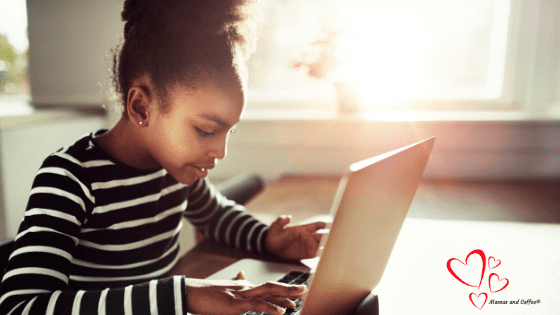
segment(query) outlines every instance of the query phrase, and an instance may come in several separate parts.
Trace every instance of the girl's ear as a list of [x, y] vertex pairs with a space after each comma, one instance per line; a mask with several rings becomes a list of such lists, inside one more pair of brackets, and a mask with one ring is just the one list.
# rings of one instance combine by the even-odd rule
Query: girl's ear
[[151, 111], [153, 106], [154, 106], [152, 97], [149, 89], [144, 85], [133, 85], [129, 90], [127, 98], [127, 105], [126, 109], [128, 114], [128, 116], [132, 123], [139, 126], [147, 126], [147, 122]]

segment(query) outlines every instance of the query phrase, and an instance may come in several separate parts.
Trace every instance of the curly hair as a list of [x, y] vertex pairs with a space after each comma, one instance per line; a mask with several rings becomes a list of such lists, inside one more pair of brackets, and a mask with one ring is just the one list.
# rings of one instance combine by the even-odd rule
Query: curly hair
[[254, 49], [256, 25], [258, 21], [258, 0], [124, 0], [122, 20], [126, 22], [124, 28], [124, 41], [113, 56], [113, 83], [123, 105], [126, 105], [128, 92], [134, 79], [147, 75], [160, 99], [164, 100], [161, 110], [165, 110], [168, 88], [177, 84], [195, 89], [199, 83], [210, 75], [218, 75], [232, 69], [240, 67], [239, 63], [243, 63]]

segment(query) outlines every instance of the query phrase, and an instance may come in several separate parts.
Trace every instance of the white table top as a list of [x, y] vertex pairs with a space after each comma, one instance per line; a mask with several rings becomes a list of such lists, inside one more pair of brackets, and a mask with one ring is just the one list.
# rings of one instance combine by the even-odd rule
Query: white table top
[[[391, 314], [560, 314], [560, 224], [513, 223], [508, 222], [452, 221], [417, 219], [406, 219], [383, 277], [375, 292], [379, 295], [380, 315]], [[450, 265], [452, 270], [466, 283], [481, 282], [482, 260], [478, 254], [471, 255], [464, 266], [467, 255], [476, 249], [482, 250], [486, 257], [486, 266], [480, 287], [471, 287], [462, 283], [451, 274], [447, 267], [448, 259], [457, 258]], [[528, 299], [539, 302], [535, 304], [521, 304]], [[490, 303], [493, 301], [507, 301], [507, 305]], [[492, 287], [488, 282], [492, 272], [498, 275], [492, 277]], [[484, 299], [483, 292], [487, 294], [487, 302], [483, 305]], [[491, 292], [490, 287], [495, 291], [503, 287], [500, 292]], [[474, 292], [473, 302], [468, 298]], [[508, 304], [512, 300], [520, 304]]]

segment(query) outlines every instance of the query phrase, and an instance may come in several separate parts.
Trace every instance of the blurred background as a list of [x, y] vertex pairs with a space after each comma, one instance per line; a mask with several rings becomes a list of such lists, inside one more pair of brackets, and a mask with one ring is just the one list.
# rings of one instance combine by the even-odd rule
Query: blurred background
[[[218, 181], [245, 172], [260, 173], [269, 183], [286, 174], [339, 176], [351, 162], [432, 136], [438, 137], [425, 178], [462, 181], [553, 180], [560, 178], [560, 6], [556, 0], [344, 0], [263, 0], [263, 23], [256, 51], [249, 62], [249, 84], [248, 103], [242, 121], [230, 139], [227, 158], [212, 172], [211, 179]], [[84, 134], [100, 128], [110, 128], [120, 116], [111, 85], [112, 50], [122, 38], [121, 0], [76, 1], [0, 0], [0, 223], [0, 238], [15, 234], [25, 207], [33, 178], [43, 159], [49, 154]]]

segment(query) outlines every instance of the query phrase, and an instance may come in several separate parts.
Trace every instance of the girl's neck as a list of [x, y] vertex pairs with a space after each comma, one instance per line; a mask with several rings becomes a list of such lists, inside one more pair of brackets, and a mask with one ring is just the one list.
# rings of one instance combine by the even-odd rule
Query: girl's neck
[[143, 169], [153, 169], [161, 167], [145, 149], [143, 143], [139, 137], [139, 135], [129, 120], [123, 117], [118, 121], [116, 125], [107, 132], [93, 139], [94, 143], [99, 146], [108, 154], [115, 159], [134, 168]]

